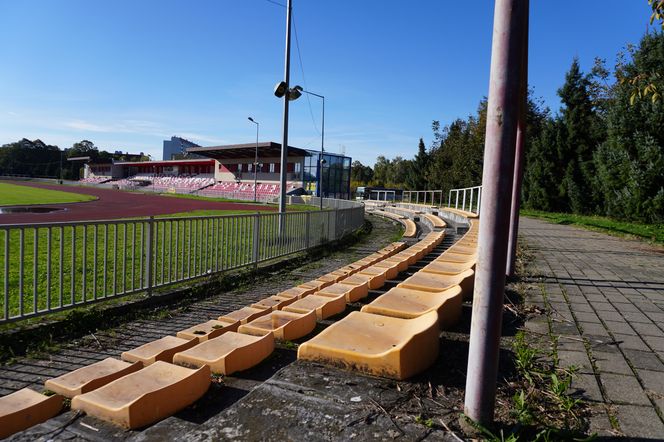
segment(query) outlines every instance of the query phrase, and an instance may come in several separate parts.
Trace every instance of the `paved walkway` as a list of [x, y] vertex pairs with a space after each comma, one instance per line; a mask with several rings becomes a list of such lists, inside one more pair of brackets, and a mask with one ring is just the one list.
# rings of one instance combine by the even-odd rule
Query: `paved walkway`
[[573, 386], [591, 405], [593, 412], [590, 425], [600, 436], [620, 436], [664, 440], [664, 249], [633, 240], [618, 238], [570, 226], [556, 225], [533, 219], [522, 219], [520, 235], [534, 256], [530, 266], [531, 300], [549, 312], [541, 321], [526, 324], [531, 331], [559, 336], [556, 347], [561, 366], [577, 366], [579, 370]]

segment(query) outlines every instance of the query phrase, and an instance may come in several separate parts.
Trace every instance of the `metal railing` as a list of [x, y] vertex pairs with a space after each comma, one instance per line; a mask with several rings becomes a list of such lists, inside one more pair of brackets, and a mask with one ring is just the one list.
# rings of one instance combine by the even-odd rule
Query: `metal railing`
[[430, 190], [414, 191], [408, 190], [410, 191], [403, 191], [402, 196], [402, 202], [407, 203], [415, 204], [419, 204], [435, 206], [439, 206], [443, 205], [443, 190]]
[[482, 185], [478, 186], [470, 187], [467, 188], [453, 189], [449, 191], [448, 202], [448, 207], [479, 214], [481, 201]]
[[364, 206], [355, 202], [352, 207], [314, 211], [217, 216], [162, 218], [82, 222], [0, 225], [0, 324], [23, 319], [140, 292], [150, 293], [155, 289], [245, 267], [255, 267], [264, 262], [306, 250], [340, 238], [362, 226], [364, 217]]

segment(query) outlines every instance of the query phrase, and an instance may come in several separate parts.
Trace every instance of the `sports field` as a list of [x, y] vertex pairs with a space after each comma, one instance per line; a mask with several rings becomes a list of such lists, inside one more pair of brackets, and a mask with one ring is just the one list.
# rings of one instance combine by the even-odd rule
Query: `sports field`
[[0, 206], [28, 205], [69, 203], [90, 201], [96, 199], [96, 196], [69, 192], [12, 184], [4, 182], [0, 182]]
[[[172, 197], [149, 193], [131, 192], [95, 187], [67, 187], [58, 185], [28, 182], [12, 183], [0, 182], [0, 184], [18, 188], [15, 193], [28, 194], [32, 196], [30, 202], [12, 203], [6, 204], [49, 204], [49, 207], [67, 209], [48, 213], [17, 213], [0, 215], [0, 225], [6, 224], [108, 220], [179, 214], [183, 216], [193, 211], [206, 211], [210, 215], [215, 210], [217, 214], [254, 213], [261, 211], [275, 211], [276, 207], [250, 203], [240, 203]], [[79, 198], [80, 203], [65, 203], [48, 200], [43, 196], [51, 192], [64, 194]], [[1, 193], [0, 201], [4, 201], [5, 193], [12, 194], [13, 190]]]

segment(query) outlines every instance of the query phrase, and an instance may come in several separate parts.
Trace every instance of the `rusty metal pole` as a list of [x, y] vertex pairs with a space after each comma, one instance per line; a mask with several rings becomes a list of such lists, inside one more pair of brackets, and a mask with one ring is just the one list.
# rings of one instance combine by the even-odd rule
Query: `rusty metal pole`
[[483, 425], [493, 422], [500, 338], [501, 333], [506, 263], [513, 175], [521, 70], [523, 28], [528, 9], [528, 0], [496, 0], [495, 7], [485, 148], [484, 157], [481, 215], [478, 243], [478, 260], [476, 269], [464, 411], [469, 418]]
[[528, 41], [529, 27], [528, 16], [526, 15], [523, 33], [523, 39], [521, 69], [521, 84], [519, 102], [520, 107], [517, 128], [516, 143], [514, 180], [513, 185], [508, 250], [506, 273], [508, 277], [514, 276], [515, 272], [516, 255], [518, 235], [520, 202], [525, 154], [524, 149], [527, 124], [527, 111], [528, 101], [527, 97], [528, 85]]

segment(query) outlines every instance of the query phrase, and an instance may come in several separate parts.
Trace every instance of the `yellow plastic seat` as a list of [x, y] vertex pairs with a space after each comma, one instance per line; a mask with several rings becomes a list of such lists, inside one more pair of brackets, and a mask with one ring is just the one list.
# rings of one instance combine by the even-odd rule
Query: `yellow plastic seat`
[[141, 428], [168, 417], [199, 399], [208, 390], [211, 380], [209, 367], [204, 366], [196, 370], [178, 366], [161, 361], [158, 361], [148, 367], [123, 377], [93, 391], [72, 398], [71, 409], [84, 411], [88, 415], [132, 429]]
[[402, 219], [401, 221], [405, 228], [405, 230], [402, 236], [406, 238], [412, 238], [416, 236], [417, 228], [415, 222], [411, 220], [406, 218], [407, 219]]
[[398, 287], [408, 288], [417, 290], [433, 292], [439, 292], [455, 285], [460, 285], [466, 278], [470, 278], [474, 276], [474, 271], [468, 270], [456, 275], [444, 275], [426, 272], [422, 270], [411, 276], [398, 285]]
[[363, 282], [359, 281], [355, 285], [354, 280], [348, 281], [348, 277], [339, 283], [326, 287], [316, 294], [333, 297], [339, 295], [344, 295], [346, 302], [351, 303], [355, 302], [368, 296], [368, 279], [363, 279]]
[[121, 377], [139, 370], [143, 367], [143, 362], [137, 362], [131, 363], [108, 357], [103, 360], [65, 374], [56, 378], [48, 379], [45, 383], [45, 388], [68, 398], [91, 391], [109, 383]]
[[449, 252], [453, 253], [471, 255], [476, 255], [477, 251], [477, 248], [461, 244], [455, 244], [449, 248]]
[[399, 273], [407, 270], [409, 266], [407, 257], [401, 257], [401, 258], [396, 255], [393, 256], [388, 258], [387, 258], [381, 262], [396, 264], [397, 266], [397, 272]]
[[462, 263], [450, 262], [435, 260], [423, 267], [422, 270], [431, 273], [435, 273], [443, 275], [456, 275], [461, 273], [469, 269], [473, 269], [475, 265], [474, 261], [470, 261]]
[[296, 301], [298, 298], [293, 298], [283, 297], [278, 295], [274, 295], [269, 297], [252, 304], [251, 305], [252, 308], [269, 309], [273, 311], [278, 310]]
[[336, 296], [331, 296], [323, 294], [319, 294], [311, 295], [296, 302], [284, 308], [283, 311], [303, 314], [311, 311], [315, 311], [318, 320], [323, 320], [338, 314], [344, 311], [346, 307], [346, 301], [345, 294], [341, 294]]
[[337, 282], [344, 277], [345, 277], [345, 275], [341, 275], [335, 274], [332, 272], [329, 273], [321, 276], [317, 278], [316, 279], [323, 282], [329, 283], [329, 285], [330, 285]]
[[184, 339], [173, 336], [166, 336], [162, 338], [148, 343], [131, 350], [123, 352], [121, 355], [122, 360], [129, 362], [133, 362], [140, 361], [146, 366], [150, 365], [158, 361], [171, 362], [174, 354], [192, 347], [198, 343], [198, 339]]
[[236, 331], [240, 324], [240, 320], [212, 320], [199, 324], [178, 332], [176, 336], [183, 339], [191, 339], [198, 338], [199, 342], [214, 338], [223, 334], [229, 331]]
[[396, 262], [388, 261], [389, 258], [374, 264], [373, 267], [386, 270], [385, 276], [386, 280], [393, 280], [398, 276], [399, 272], [400, 262]]
[[344, 318], [328, 327], [312, 339], [300, 345], [298, 352], [298, 359], [313, 361], [400, 380], [410, 377], [428, 368], [437, 358], [439, 347], [438, 315], [433, 311], [414, 319], [402, 319], [354, 311]]
[[227, 314], [223, 315], [218, 318], [221, 321], [240, 321], [240, 324], [244, 324], [251, 321], [256, 318], [269, 313], [271, 310], [270, 308], [248, 307], [242, 307], [242, 308]]
[[[370, 278], [368, 283], [369, 289], [377, 289], [381, 287], [385, 284], [386, 276], [388, 269], [376, 267], [373, 265], [362, 270], [353, 276], [366, 276]], [[341, 281], [344, 282], [345, 280]]]
[[316, 289], [308, 289], [300, 287], [295, 286], [282, 291], [276, 294], [278, 296], [288, 298], [293, 298], [300, 299], [310, 294], [315, 293]]
[[451, 251], [447, 251], [439, 256], [439, 260], [443, 261], [460, 263], [469, 262], [475, 262], [477, 257], [476, 254], [463, 254], [455, 253]]
[[26, 429], [32, 426], [45, 421], [53, 417], [59, 413], [63, 406], [63, 397], [57, 394], [49, 397], [34, 391], [28, 388], [24, 388], [15, 392], [0, 398], [0, 440], [8, 437], [15, 433]]
[[317, 291], [331, 284], [331, 282], [330, 282], [315, 280], [305, 282], [297, 286], [299, 287], [307, 289], [314, 289], [314, 291]]
[[259, 364], [273, 352], [275, 343], [274, 336], [270, 333], [260, 336], [255, 336], [233, 332], [228, 332], [220, 336], [201, 343], [187, 350], [174, 354], [173, 364], [191, 367], [197, 367], [208, 366], [212, 373], [228, 375], [251, 368]]
[[462, 312], [463, 294], [460, 286], [456, 285], [439, 293], [428, 292], [397, 287], [391, 289], [369, 304], [362, 307], [361, 311], [369, 313], [406, 319], [415, 318], [432, 311], [437, 312], [441, 329], [448, 329], [455, 325], [460, 319]]
[[314, 330], [316, 323], [316, 311], [311, 311], [304, 314], [280, 311], [274, 311], [267, 315], [263, 316], [239, 327], [237, 332], [252, 335], [257, 335], [262, 336], [266, 334], [273, 334], [275, 339], [287, 341], [298, 339], [307, 335]]

